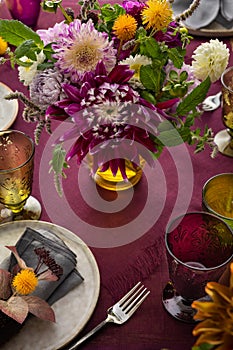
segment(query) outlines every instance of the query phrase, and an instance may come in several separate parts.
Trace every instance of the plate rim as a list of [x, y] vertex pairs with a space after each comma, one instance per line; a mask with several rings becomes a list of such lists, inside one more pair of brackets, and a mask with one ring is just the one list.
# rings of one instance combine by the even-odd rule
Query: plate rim
[[[92, 297], [92, 301], [91, 306], [88, 311], [88, 315], [83, 323], [79, 327], [79, 329], [74, 332], [70, 335], [69, 339], [65, 339], [67, 340], [61, 344], [55, 344], [56, 350], [62, 348], [70, 343], [81, 331], [85, 326], [91, 317], [94, 311], [97, 304], [99, 298], [100, 288], [100, 273], [98, 265], [94, 255], [91, 250], [88, 246], [80, 237], [70, 230], [66, 228], [51, 222], [47, 222], [42, 220], [21, 220], [17, 221], [13, 221], [4, 223], [0, 225], [0, 233], [7, 226], [11, 226], [15, 224], [20, 225], [25, 228], [31, 224], [32, 224], [32, 228], [37, 225], [42, 226], [41, 229], [51, 228], [55, 226], [65, 237], [68, 232], [67, 241], [70, 235], [77, 243], [81, 243], [82, 246], [85, 251], [85, 256], [88, 251], [88, 260], [92, 259], [92, 268], [94, 268], [97, 285], [95, 286], [94, 293]], [[55, 234], [60, 235], [56, 231]], [[7, 346], [7, 343], [2, 346]], [[85, 282], [85, 275], [84, 280]]]
[[[220, 29], [222, 28], [211, 29], [206, 27], [206, 28], [195, 29], [190, 27], [183, 23], [183, 24], [187, 29], [191, 35], [201, 36], [206, 37], [229, 37], [233, 35], [233, 28], [231, 29]], [[215, 21], [211, 23], [213, 24], [216, 23]]]
[[[17, 115], [18, 115], [19, 107], [19, 103], [17, 99], [14, 99], [10, 101], [15, 104], [15, 111], [13, 115], [12, 115], [10, 119], [6, 124], [1, 127], [1, 122], [0, 125], [0, 130], [5, 130], [9, 129], [16, 119]], [[2, 82], [0, 82], [0, 85], [9, 93], [13, 93], [13, 90], [6, 84]]]

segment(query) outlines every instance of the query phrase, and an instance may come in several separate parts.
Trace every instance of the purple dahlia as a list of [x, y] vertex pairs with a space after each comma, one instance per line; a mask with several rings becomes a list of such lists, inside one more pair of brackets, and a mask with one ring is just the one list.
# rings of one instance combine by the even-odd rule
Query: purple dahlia
[[[66, 133], [60, 140], [61, 141], [76, 137], [76, 142], [66, 156], [68, 160], [76, 154], [78, 163], [84, 159], [88, 152], [95, 154], [98, 166], [110, 166], [114, 174], [117, 167], [113, 159], [127, 158], [133, 161], [138, 161], [138, 157], [143, 151], [138, 149], [138, 145], [142, 145], [145, 149], [144, 156], [149, 163], [151, 158], [150, 152], [156, 152], [157, 149], [151, 137], [157, 131], [156, 126], [161, 120], [153, 105], [142, 99], [138, 93], [132, 89], [128, 83], [134, 72], [130, 70], [127, 65], [123, 65], [115, 66], [113, 70], [108, 74], [103, 63], [101, 61], [97, 66], [95, 72], [89, 72], [84, 75], [80, 86], [67, 84], [63, 84], [63, 88], [67, 98], [54, 104], [47, 109], [46, 116], [52, 119], [62, 120], [71, 119], [73, 123], [73, 128]], [[131, 140], [130, 147], [124, 147], [124, 140]], [[125, 174], [120, 161], [116, 164], [121, 165], [120, 169], [124, 178]]]

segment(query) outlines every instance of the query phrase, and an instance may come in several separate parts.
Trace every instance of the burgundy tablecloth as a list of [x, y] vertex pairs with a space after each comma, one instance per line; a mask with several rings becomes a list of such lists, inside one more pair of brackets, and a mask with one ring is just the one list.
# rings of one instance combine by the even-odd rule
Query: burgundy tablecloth
[[[109, 193], [104, 190], [97, 191], [85, 168], [80, 175], [73, 159], [67, 173], [69, 178], [63, 181], [64, 194], [61, 199], [54, 189], [52, 177], [48, 174], [52, 140], [45, 132], [41, 138], [41, 142], [36, 148], [33, 193], [41, 202], [43, 209], [41, 220], [50, 221], [67, 228], [82, 238], [90, 247], [95, 257], [99, 267], [101, 280], [100, 295], [96, 308], [80, 335], [84, 334], [92, 328], [106, 316], [106, 310], [138, 280], [143, 280], [144, 284], [151, 290], [151, 294], [131, 320], [122, 327], [111, 325], [91, 339], [80, 348], [90, 350], [159, 350], [163, 349], [178, 350], [190, 350], [195, 340], [192, 334], [193, 326], [175, 320], [164, 310], [161, 302], [162, 290], [168, 279], [168, 272], [165, 254], [164, 237], [165, 228], [168, 222], [172, 217], [185, 211], [202, 211], [201, 200], [201, 190], [205, 181], [215, 174], [225, 172], [232, 172], [232, 159], [219, 154], [216, 158], [212, 159], [208, 148], [202, 153], [194, 155], [192, 147], [183, 146], [164, 151], [156, 165], [155, 169], [146, 168], [146, 174], [135, 188], [134, 193], [128, 192], [121, 192], [118, 197], [119, 201], [126, 201], [125, 208], [121, 207], [118, 211], [110, 206], [118, 199], [115, 193]], [[27, 94], [27, 89], [17, 80], [17, 72], [11, 69], [9, 65], [0, 66], [0, 81], [4, 82], [13, 90], [19, 90]], [[223, 129], [221, 118], [221, 108], [214, 112], [204, 113], [198, 122], [201, 128], [207, 123], [216, 132]], [[21, 117], [23, 107], [20, 103], [18, 118], [11, 127], [25, 132], [33, 137], [34, 125], [25, 123]], [[39, 17], [38, 28], [47, 28], [63, 17], [58, 11], [57, 17], [42, 12]], [[189, 45], [187, 57], [188, 63], [195, 47], [203, 41], [209, 39], [198, 37]], [[4, 5], [0, 9], [0, 18], [10, 18]], [[217, 92], [221, 86], [218, 82], [212, 85], [210, 94]], [[60, 125], [53, 125], [54, 132], [61, 129]], [[224, 42], [230, 47], [230, 42], [228, 38], [223, 38]], [[68, 6], [77, 2], [67, 1]]]

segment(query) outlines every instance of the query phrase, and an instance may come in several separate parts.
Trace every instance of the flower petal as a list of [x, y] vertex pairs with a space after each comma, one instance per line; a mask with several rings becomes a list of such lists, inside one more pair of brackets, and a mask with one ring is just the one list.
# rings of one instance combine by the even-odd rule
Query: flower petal
[[12, 252], [16, 259], [18, 264], [21, 269], [25, 269], [32, 270], [33, 272], [33, 268], [27, 266], [24, 260], [21, 258], [20, 257], [15, 246], [6, 246], [6, 248], [7, 248]]

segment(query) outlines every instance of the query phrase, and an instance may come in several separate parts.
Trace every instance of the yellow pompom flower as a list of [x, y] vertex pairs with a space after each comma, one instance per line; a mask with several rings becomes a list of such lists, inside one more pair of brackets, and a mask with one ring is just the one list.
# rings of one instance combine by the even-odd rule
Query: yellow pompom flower
[[6, 50], [8, 47], [7, 41], [6, 43], [0, 36], [0, 55], [3, 55], [6, 51]]
[[137, 23], [136, 19], [132, 16], [127, 14], [122, 14], [124, 15], [121, 15], [116, 19], [112, 28], [114, 33], [117, 37], [119, 39], [122, 41], [126, 41], [132, 39], [135, 35], [137, 27]]
[[146, 4], [146, 6], [142, 11], [142, 20], [143, 24], [147, 24], [146, 29], [150, 29], [151, 28], [157, 31], [161, 30], [166, 28], [172, 20], [173, 10], [172, 12], [171, 4], [166, 0], [148, 0]]
[[22, 295], [27, 295], [33, 292], [35, 289], [38, 283], [38, 279], [35, 273], [31, 270], [25, 269], [26, 270], [21, 270], [13, 279], [12, 284], [16, 292]]

